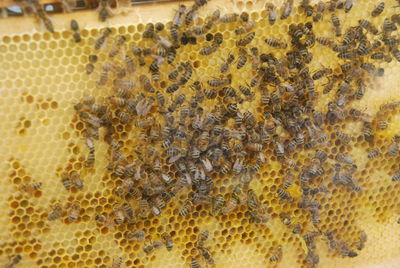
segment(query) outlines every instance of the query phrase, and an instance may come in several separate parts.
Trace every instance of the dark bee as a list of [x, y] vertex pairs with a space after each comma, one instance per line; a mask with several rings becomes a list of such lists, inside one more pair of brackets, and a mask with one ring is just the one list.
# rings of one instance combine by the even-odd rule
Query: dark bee
[[167, 88], [166, 92], [168, 93], [172, 93], [178, 90], [180, 86], [180, 84], [178, 83], [174, 83], [168, 87]]
[[235, 59], [234, 55], [230, 54], [229, 54], [226, 60], [221, 64], [220, 71], [221, 73], [225, 73], [228, 72], [229, 68], [231, 64]]
[[326, 7], [325, 3], [321, 1], [320, 0], [317, 4], [316, 9], [316, 13], [313, 17], [313, 21], [316, 22], [320, 21], [321, 20]]
[[310, 0], [302, 0], [300, 4], [300, 6], [305, 12], [307, 17], [313, 16], [312, 15], [314, 11], [313, 6], [310, 5]]
[[269, 262], [274, 263], [272, 262], [276, 262], [276, 263], [281, 261], [282, 257], [283, 250], [282, 252], [282, 246], [278, 246], [274, 251], [272, 256], [269, 258]]
[[171, 251], [173, 247], [173, 243], [171, 235], [168, 233], [166, 232], [162, 234], [161, 237], [163, 240], [165, 244], [168, 251]]
[[265, 6], [268, 11], [268, 20], [270, 25], [274, 25], [275, 22], [278, 16], [278, 14], [275, 7], [272, 3], [267, 3], [266, 6]]
[[126, 37], [124, 36], [120, 36], [116, 41], [114, 45], [111, 48], [108, 55], [110, 56], [108, 57], [115, 57], [118, 53], [120, 50], [121, 46], [125, 43], [126, 39]]
[[283, 5], [282, 8], [282, 12], [280, 18], [282, 20], [283, 20], [289, 17], [292, 11], [293, 7], [293, 0], [286, 0]]
[[380, 15], [383, 11], [385, 7], [385, 2], [380, 2], [374, 9], [371, 13], [371, 15], [372, 17], [376, 17]]
[[313, 80], [317, 80], [322, 78], [323, 77], [332, 73], [332, 69], [328, 68], [324, 68], [314, 73], [312, 77]]
[[192, 268], [201, 268], [201, 266], [197, 260], [198, 259], [192, 258], [190, 266]]
[[8, 268], [13, 268], [18, 264], [19, 264], [22, 258], [23, 257], [19, 254], [14, 256], [13, 256], [9, 262], [3, 267]]
[[80, 207], [79, 203], [76, 202], [72, 204], [68, 212], [68, 221], [69, 223], [76, 222], [78, 220], [80, 213], [81, 208]]
[[234, 31], [236, 35], [241, 35], [246, 33], [250, 31], [254, 28], [255, 24], [255, 22], [248, 22], [242, 25], [242, 26], [238, 28]]
[[231, 79], [230, 78], [226, 78], [224, 79], [217, 79], [207, 80], [207, 84], [212, 87], [217, 88], [225, 85], [229, 85], [231, 83]]
[[237, 42], [236, 40], [236, 44], [239, 48], [241, 46], [245, 46], [249, 44], [254, 38], [255, 36], [255, 32], [251, 32], [247, 34], [244, 38], [240, 39]]
[[213, 89], [206, 89], [204, 92], [205, 97], [208, 99], [213, 99], [217, 97], [217, 91]]
[[340, 37], [342, 34], [342, 32], [339, 19], [336, 14], [332, 14], [331, 17], [331, 21], [333, 26], [335, 30], [336, 37]]
[[42, 22], [45, 27], [49, 32], [54, 33], [54, 27], [52, 22], [48, 16], [47, 15], [45, 11], [41, 6], [37, 5], [34, 7], [38, 10], [36, 10], [36, 14]]
[[395, 31], [397, 30], [397, 26], [391, 21], [387, 18], [385, 18], [382, 26], [382, 30], [385, 37], [389, 32]]
[[396, 48], [391, 51], [394, 58], [399, 62], [400, 62], [400, 50]]
[[220, 194], [218, 194], [212, 198], [211, 209], [210, 215], [214, 216], [218, 214], [223, 207], [225, 203], [225, 201], [222, 195]]
[[181, 216], [185, 216], [189, 214], [192, 209], [193, 204], [192, 203], [190, 200], [186, 200], [180, 208], [179, 211], [179, 215]]
[[48, 216], [48, 220], [52, 221], [57, 219], [60, 218], [60, 217], [62, 213], [62, 208], [60, 204], [56, 203], [55, 205], [51, 206], [52, 210], [50, 214]]
[[242, 48], [240, 48], [239, 51], [239, 56], [237, 64], [237, 69], [241, 69], [246, 63], [247, 61], [247, 57], [248, 55], [246, 50]]
[[73, 32], [72, 36], [73, 36], [74, 41], [77, 43], [81, 42], [81, 37], [79, 31], [79, 25], [77, 21], [73, 19], [70, 23], [70, 27]]
[[104, 45], [107, 38], [112, 32], [113, 31], [109, 28], [105, 28], [101, 35], [100, 36], [97, 40], [94, 47], [96, 49], [94, 50], [98, 50], [104, 46], [102, 45]]
[[352, 9], [354, 0], [345, 0], [344, 6], [345, 12], [346, 13], [347, 13]]
[[278, 197], [282, 199], [283, 200], [290, 201], [288, 202], [293, 202], [294, 200], [292, 196], [286, 191], [282, 189], [278, 189], [277, 192]]
[[375, 35], [377, 35], [379, 31], [378, 30], [370, 21], [363, 19], [361, 19], [358, 21], [361, 27]]
[[213, 265], [215, 262], [210, 252], [207, 248], [203, 247], [198, 247], [198, 249], [203, 257], [209, 265]]
[[237, 13], [230, 13], [225, 15], [220, 18], [220, 21], [224, 23], [231, 23], [237, 21], [237, 20], [239, 16]]
[[142, 49], [137, 46], [133, 45], [132, 44], [131, 48], [133, 55], [136, 55], [134, 56], [138, 57], [139, 63], [140, 66], [144, 66], [145, 64], [145, 60], [143, 56], [143, 52]]
[[61, 180], [63, 185], [68, 192], [70, 190], [72, 186], [72, 182], [68, 174], [66, 173], [62, 173], [61, 176]]
[[210, 46], [206, 46], [202, 48], [199, 52], [200, 55], [209, 55], [213, 53], [218, 49], [218, 45], [215, 43], [214, 43]]
[[272, 38], [268, 38], [264, 40], [266, 44], [267, 43], [270, 46], [276, 48], [282, 49], [286, 49], [287, 48], [287, 44], [285, 42], [278, 39]]
[[394, 182], [396, 182], [400, 180], [400, 172], [398, 172], [394, 174], [391, 180]]

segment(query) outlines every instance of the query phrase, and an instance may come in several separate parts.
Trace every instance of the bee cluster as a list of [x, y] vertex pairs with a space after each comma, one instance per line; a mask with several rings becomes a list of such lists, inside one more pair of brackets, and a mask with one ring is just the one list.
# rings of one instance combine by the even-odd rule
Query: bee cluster
[[[362, 170], [352, 151], [356, 141], [364, 144], [368, 162], [373, 164], [383, 158], [394, 163], [400, 159], [400, 133], [397, 128], [390, 141], [376, 142], [377, 136], [390, 127], [389, 118], [399, 112], [400, 101], [394, 101], [380, 106], [376, 115], [355, 108], [376, 80], [384, 75], [385, 71], [381, 64], [400, 62], [399, 37], [396, 29], [400, 24], [400, 14], [385, 18], [382, 25], [377, 25], [365, 18], [345, 29], [339, 18], [341, 13], [351, 12], [356, 6], [352, 0], [320, 1], [316, 4], [303, 0], [296, 6], [293, 0], [285, 0], [281, 7], [268, 2], [262, 11], [265, 16], [255, 21], [248, 12], [224, 14], [218, 9], [201, 19], [199, 15], [208, 0], [195, 0], [191, 6], [179, 5], [170, 23], [148, 23], [141, 35], [141, 42], [131, 42], [129, 36], [115, 33], [109, 26], [101, 30], [88, 57], [85, 72], [95, 82], [99, 95], [87, 95], [74, 105], [75, 121], [82, 123], [87, 153], [82, 169], [89, 170], [98, 169], [99, 146], [106, 144], [107, 164], [104, 177], [113, 182], [105, 187], [111, 192], [112, 204], [91, 217], [101, 231], [124, 230], [122, 237], [130, 244], [140, 244], [146, 257], [164, 247], [169, 251], [173, 250], [176, 232], [170, 229], [154, 234], [144, 228], [149, 221], [172, 211], [167, 207], [178, 206], [172, 212], [177, 219], [190, 218], [201, 209], [208, 211], [206, 216], [221, 221], [239, 213], [260, 230], [270, 228], [275, 220], [304, 243], [305, 253], [300, 263], [306, 267], [317, 267], [320, 261], [316, 241], [325, 242], [333, 255], [354, 258], [368, 241], [366, 231], [359, 230], [357, 240], [351, 240], [337, 229], [331, 230], [325, 222], [336, 194], [345, 192], [352, 197], [363, 194]], [[197, 236], [185, 260], [191, 267], [218, 265], [209, 231], [205, 230]], [[75, 199], [65, 207], [59, 203], [52, 204], [47, 216], [49, 222], [65, 217], [65, 223], [79, 223], [83, 205]], [[84, 178], [77, 170], [60, 171], [60, 181], [67, 192], [85, 191]], [[257, 28], [279, 26], [279, 22], [295, 16], [305, 17], [305, 22], [292, 22], [286, 29], [286, 35], [265, 36]], [[318, 55], [312, 54], [317, 46], [336, 54], [336, 62], [315, 70]], [[281, 262], [285, 255], [285, 244], [280, 242], [270, 248], [265, 260], [270, 265]], [[278, 185], [258, 191], [255, 185], [267, 184], [270, 179], [264, 171], [273, 165], [279, 167]], [[203, 75], [198, 72], [199, 63], [195, 58], [215, 63], [213, 76]], [[77, 43], [84, 41], [77, 20], [71, 20], [71, 38]], [[20, 191], [31, 194], [41, 189], [40, 181], [20, 186]], [[384, 16], [385, 2], [381, 1], [369, 12], [371, 18]], [[105, 20], [110, 7], [108, 1], [100, 1], [100, 19]], [[328, 19], [332, 31], [321, 34], [317, 25]], [[400, 169], [388, 171], [393, 184], [400, 180]], [[346, 127], [360, 124], [362, 130], [357, 136]], [[120, 257], [113, 259], [112, 267], [120, 267], [125, 260]], [[232, 30], [222, 33], [215, 30], [221, 24]], [[275, 198], [282, 206], [278, 209], [273, 208]], [[234, 47], [227, 51], [227, 41]], [[321, 107], [322, 98], [327, 105]]]

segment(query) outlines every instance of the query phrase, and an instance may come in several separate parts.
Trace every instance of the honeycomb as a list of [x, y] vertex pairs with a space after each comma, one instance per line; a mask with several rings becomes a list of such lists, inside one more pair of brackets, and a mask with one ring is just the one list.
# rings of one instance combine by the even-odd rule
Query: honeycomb
[[[212, 89], [206, 81], [227, 77], [220, 73], [220, 67], [230, 53], [236, 56], [228, 71], [232, 76], [231, 85], [244, 100], [225, 96], [221, 89], [214, 98], [206, 98], [200, 105], [205, 116], [237, 101], [237, 109], [243, 114], [250, 111], [258, 124], [271, 123], [267, 113], [273, 105], [262, 105], [262, 93], [258, 86], [250, 87], [250, 81], [256, 74], [249, 59], [241, 70], [236, 69], [240, 55], [236, 42], [247, 34], [236, 35], [234, 31], [244, 24], [239, 18], [233, 23], [217, 23], [208, 31], [215, 39], [197, 38], [196, 43], [179, 46], [174, 64], [161, 64], [159, 81], [152, 81], [148, 66], [158, 57], [145, 56], [145, 66], [140, 66], [130, 50], [131, 45], [150, 48], [155, 42], [142, 37], [152, 23], [161, 22], [167, 26], [159, 35], [166, 36], [179, 6], [175, 3], [126, 7], [103, 23], [98, 22], [96, 12], [89, 11], [51, 16], [56, 31], [51, 34], [29, 17], [1, 19], [0, 85], [2, 96], [0, 103], [1, 154], [0, 209], [0, 265], [7, 265], [20, 255], [21, 259], [15, 267], [144, 267], [195, 267], [193, 259], [204, 267], [398, 267], [399, 233], [399, 183], [392, 181], [399, 171], [399, 155], [396, 136], [400, 134], [398, 61], [371, 60], [370, 55], [357, 57], [363, 64], [372, 63], [379, 68], [384, 68], [384, 76], [378, 70], [362, 71], [366, 86], [365, 95], [347, 101], [344, 108], [360, 110], [360, 116], [346, 115], [343, 119], [333, 118], [328, 109], [328, 103], [336, 100], [337, 87], [325, 95], [324, 90], [330, 80], [325, 76], [315, 81], [315, 97], [308, 95], [313, 109], [328, 116], [320, 128], [327, 135], [322, 143], [311, 149], [301, 143], [283, 159], [277, 155], [277, 146], [273, 137], [259, 149], [253, 144], [238, 150], [246, 153], [242, 176], [236, 176], [232, 170], [226, 173], [216, 166], [206, 175], [213, 183], [203, 201], [194, 202], [198, 190], [193, 178], [192, 187], [182, 184], [182, 172], [171, 162], [171, 157], [159, 140], [152, 141], [152, 130], [165, 125], [166, 118], [157, 102], [155, 92], [143, 91], [139, 76], [146, 75], [156, 90], [163, 93], [169, 106], [180, 94], [184, 94], [187, 107], [197, 91], [188, 85], [201, 80], [204, 89]], [[274, 25], [269, 25], [267, 1], [232, 1], [214, 0], [200, 8], [194, 20], [200, 25], [217, 9], [223, 14], [246, 12], [255, 25], [249, 32], [255, 32], [255, 37], [246, 48], [257, 47], [260, 53], [270, 53], [278, 59], [284, 58], [291, 47], [279, 49], [264, 43], [265, 38], [276, 38], [290, 44], [289, 25], [312, 21], [296, 1], [291, 15], [286, 19], [277, 19]], [[116, 103], [115, 74], [110, 75], [104, 85], [99, 84], [105, 63], [120, 65], [124, 62], [119, 58], [110, 59], [109, 54], [122, 34], [125, 38], [126, 53], [136, 61], [136, 72], [126, 75], [136, 84], [130, 91], [133, 100], [142, 93], [151, 101], [150, 110], [135, 118], [126, 122], [117, 114], [123, 110]], [[325, 11], [320, 21], [312, 25], [316, 37], [327, 37], [341, 40], [349, 27], [357, 26], [360, 19], [369, 19], [381, 32], [381, 25], [396, 12], [396, 1], [387, 0], [382, 14], [371, 18], [371, 12], [379, 5], [374, 1], [355, 1], [351, 11], [335, 10], [344, 35], [337, 39], [331, 21], [332, 12]], [[324, 68], [333, 69], [331, 76], [343, 74], [340, 65], [352, 61], [339, 58], [331, 49], [316, 42], [307, 50], [314, 56], [308, 67], [311, 75]], [[91, 103], [91, 95], [95, 104], [108, 103], [111, 112], [110, 128], [100, 128], [99, 139], [89, 139], [90, 124], [81, 107], [85, 101]], [[172, 94], [166, 93], [172, 82], [167, 78], [171, 70], [189, 61], [194, 71], [187, 84]], [[302, 177], [315, 162], [316, 149], [325, 151], [328, 159], [321, 163], [323, 173], [302, 184]], [[162, 174], [162, 193], [150, 201], [151, 211], [140, 212], [149, 190], [161, 185], [155, 174]], [[274, 122], [277, 134], [286, 149], [293, 136], [282, 123]], [[223, 35], [223, 41], [215, 52], [208, 56], [198, 54], [202, 48], [214, 44], [217, 33]], [[71, 19], [79, 20], [82, 41], [76, 44], [68, 27]], [[134, 166], [133, 174], [126, 176], [127, 171], [112, 163], [119, 154]], [[333, 182], [339, 164], [341, 173], [351, 173], [353, 180], [346, 184]], [[107, 27], [112, 31], [103, 48], [95, 51], [94, 46]], [[121, 204], [130, 204], [136, 215], [135, 220], [127, 219], [121, 211]], [[190, 142], [177, 141], [184, 152], [200, 140], [200, 133]], [[93, 73], [86, 73], [89, 56], [94, 54], [98, 57]], [[225, 203], [221, 211], [213, 212], [216, 196], [222, 196]], [[222, 128], [237, 129], [233, 117], [220, 122]], [[130, 193], [117, 194], [132, 175]], [[250, 193], [256, 197], [257, 210], [250, 210], [248, 203]], [[239, 92], [239, 86], [248, 86], [253, 94], [249, 97]], [[91, 143], [94, 142], [94, 164], [89, 161]], [[158, 156], [160, 167], [154, 168], [155, 162], [148, 153]], [[319, 263], [309, 262], [312, 254], [319, 255]], [[284, 2], [274, 1], [279, 15]], [[181, 105], [172, 113], [178, 122]], [[189, 199], [192, 203], [190, 211], [182, 212]], [[366, 135], [366, 126], [370, 122], [373, 135]], [[211, 254], [215, 264], [203, 257], [205, 252]], [[289, 87], [288, 92], [279, 93], [283, 99], [292, 95]], [[269, 82], [267, 91], [275, 94], [274, 85]], [[179, 184], [183, 187], [172, 196], [168, 196]], [[160, 205], [160, 196], [167, 199], [165, 207]], [[379, 38], [368, 32], [367, 36], [371, 41]], [[194, 2], [178, 2], [190, 7]], [[160, 215], [153, 209], [162, 206]], [[205, 231], [209, 238], [200, 241]], [[172, 249], [167, 247], [171, 239], [173, 243]], [[228, 207], [238, 201], [237, 207]], [[288, 182], [292, 173], [293, 183]], [[335, 241], [337, 248], [330, 248]], [[293, 69], [296, 76], [300, 70]]]

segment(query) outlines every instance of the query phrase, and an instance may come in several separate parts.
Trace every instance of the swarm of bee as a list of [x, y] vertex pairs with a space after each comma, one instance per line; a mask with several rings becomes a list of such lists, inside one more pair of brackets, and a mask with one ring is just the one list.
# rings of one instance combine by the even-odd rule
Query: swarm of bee
[[[347, 149], [355, 139], [338, 125], [345, 122], [362, 123], [361, 138], [370, 145], [367, 154], [370, 160], [381, 157], [400, 158], [400, 136], [394, 135], [385, 152], [374, 147], [375, 132], [389, 128], [385, 115], [390, 111], [398, 111], [400, 102], [392, 102], [381, 106], [375, 118], [363, 111], [352, 108], [352, 103], [362, 99], [373, 79], [384, 75], [384, 69], [379, 66], [379, 62], [400, 61], [399, 39], [396, 31], [400, 21], [400, 14], [385, 18], [382, 25], [375, 25], [366, 18], [344, 30], [337, 13], [350, 12], [353, 7], [353, 0], [334, 0], [312, 4], [307, 0], [301, 0], [299, 8], [300, 15], [309, 18], [307, 23], [291, 23], [287, 30], [287, 36], [275, 37], [258, 36], [254, 30], [258, 22], [252, 21], [246, 12], [222, 14], [218, 9], [206, 16], [203, 23], [197, 23], [197, 14], [208, 0], [195, 0], [192, 6], [179, 5], [169, 28], [161, 23], [148, 24], [142, 35], [147, 45], [142, 47], [129, 41], [125, 35], [116, 35], [111, 28], [104, 28], [98, 36], [86, 66], [86, 74], [93, 76], [97, 70], [96, 85], [98, 89], [107, 92], [107, 98], [100, 100], [94, 96], [87, 96], [74, 106], [76, 116], [85, 126], [85, 140], [88, 150], [84, 168], [91, 169], [96, 167], [96, 144], [104, 142], [109, 146], [107, 173], [119, 182], [112, 191], [116, 201], [108, 213], [94, 215], [97, 225], [111, 228], [123, 224], [134, 227], [141, 221], [160, 216], [167, 205], [183, 193], [187, 198], [179, 206], [178, 217], [188, 217], [198, 205], [206, 207], [212, 217], [226, 216], [244, 207], [248, 218], [255, 225], [268, 228], [272, 216], [265, 200], [252, 189], [252, 181], [258, 179], [260, 170], [272, 161], [277, 161], [284, 171], [280, 186], [274, 193], [279, 201], [301, 209], [309, 215], [309, 225], [295, 224], [288, 214], [279, 214], [279, 220], [295, 234], [299, 234], [308, 249], [304, 263], [310, 267], [317, 267], [319, 262], [315, 241], [319, 238], [324, 239], [331, 251], [344, 257], [356, 257], [367, 241], [366, 231], [360, 231], [359, 240], [355, 246], [339, 238], [334, 232], [321, 229], [321, 211], [324, 204], [319, 196], [330, 196], [332, 185], [344, 191], [359, 193], [362, 189], [355, 175], [359, 168], [348, 150], [332, 152], [329, 148], [332, 143], [337, 143]], [[181, 48], [199, 43], [205, 44], [195, 53], [201, 57], [212, 58], [221, 48], [224, 42], [224, 35], [213, 31], [218, 24], [234, 24], [235, 48], [219, 60], [216, 77], [199, 77], [194, 61], [177, 61]], [[149, 254], [164, 246], [169, 251], [173, 249], [173, 234], [164, 231], [154, 242], [143, 229], [133, 229], [123, 235], [130, 242], [142, 242], [144, 253]], [[207, 245], [209, 231], [202, 231], [195, 245], [198, 256], [190, 259], [190, 268], [217, 263]], [[294, 15], [294, 0], [285, 0], [281, 8], [269, 3], [265, 5], [266, 19], [271, 26]], [[315, 58], [309, 49], [314, 46], [327, 47], [338, 56], [335, 68], [322, 67], [314, 71], [309, 67]], [[48, 221], [54, 221], [65, 214], [68, 224], [79, 221], [81, 207], [77, 201], [64, 208], [57, 203], [49, 210]], [[134, 151], [129, 154], [122, 150], [123, 139], [118, 135], [118, 125], [130, 126], [138, 132]], [[74, 189], [85, 191], [84, 182], [77, 171], [61, 173], [60, 181], [68, 192]], [[329, 17], [333, 33], [320, 36], [314, 32], [315, 25], [325, 16]], [[235, 185], [227, 195], [217, 194], [215, 183], [223, 178], [229, 178]], [[270, 263], [279, 263], [284, 256], [284, 245], [277, 245], [268, 258]], [[99, 19], [103, 21], [110, 16], [110, 1], [99, 1]], [[245, 73], [247, 82], [237, 85], [235, 71], [250, 65], [249, 71]], [[77, 43], [81, 42], [80, 29], [77, 20], [70, 23], [73, 40]], [[325, 112], [316, 109], [321, 94], [331, 96]], [[370, 13], [371, 17], [381, 16], [386, 2], [379, 2]], [[293, 154], [311, 155], [309, 163], [299, 163], [294, 160]], [[98, 64], [98, 51], [106, 51], [107, 59], [102, 65]], [[54, 31], [45, 16], [39, 16], [49, 31]], [[31, 191], [39, 189], [40, 184], [31, 184], [22, 189]], [[391, 175], [393, 183], [400, 181], [400, 170]], [[116, 258], [111, 267], [119, 267], [123, 262], [122, 258]], [[265, 43], [265, 47], [254, 46], [256, 40]], [[293, 189], [298, 185], [300, 195], [294, 195]], [[328, 128], [335, 129], [333, 136], [328, 135]], [[28, 2], [39, 12], [35, 2]], [[258, 106], [258, 110], [245, 107]]]

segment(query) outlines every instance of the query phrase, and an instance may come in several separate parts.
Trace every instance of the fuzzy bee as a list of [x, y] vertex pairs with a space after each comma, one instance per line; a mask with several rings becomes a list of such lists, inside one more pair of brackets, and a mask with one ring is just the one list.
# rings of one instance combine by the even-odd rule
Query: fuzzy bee
[[385, 7], [385, 2], [380, 2], [373, 10], [371, 13], [372, 18], [373, 17], [376, 17], [380, 15], [383, 11]]
[[281, 261], [283, 253], [282, 248], [282, 246], [278, 246], [273, 252], [273, 255], [269, 258], [269, 262], [272, 263], [277, 263]]
[[186, 200], [179, 209], [179, 215], [183, 217], [187, 215], [191, 212], [193, 205], [191, 201], [190, 200]]
[[173, 241], [171, 235], [168, 233], [166, 232], [161, 235], [161, 236], [168, 251], [171, 251], [173, 247]]
[[243, 38], [238, 40], [237, 42], [236, 40], [236, 46], [241, 47], [248, 45], [254, 38], [256, 34], [254, 33], [256, 32], [251, 32], [249, 33], [244, 37]]
[[62, 212], [62, 208], [60, 204], [56, 203], [55, 205], [51, 206], [52, 210], [49, 214], [48, 216], [48, 220], [51, 221], [53, 221], [61, 217]]
[[270, 46], [274, 48], [282, 49], [286, 49], [287, 48], [287, 44], [283, 41], [275, 38], [266, 38], [264, 41]]
[[270, 25], [274, 25], [277, 18], [278, 18], [278, 14], [275, 7], [272, 3], [267, 3], [265, 7], [268, 11], [268, 21]]
[[80, 211], [81, 209], [79, 203], [75, 202], [71, 205], [71, 206], [68, 212], [68, 221], [69, 223], [76, 222], [78, 219], [80, 215]]

